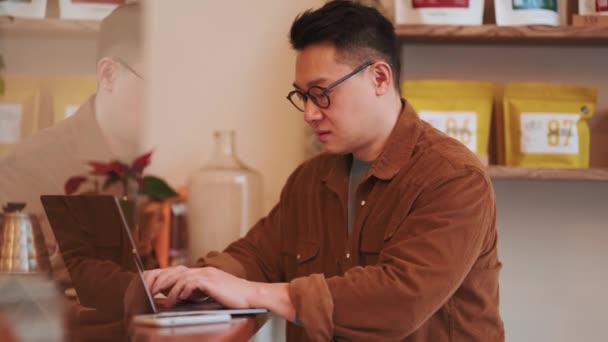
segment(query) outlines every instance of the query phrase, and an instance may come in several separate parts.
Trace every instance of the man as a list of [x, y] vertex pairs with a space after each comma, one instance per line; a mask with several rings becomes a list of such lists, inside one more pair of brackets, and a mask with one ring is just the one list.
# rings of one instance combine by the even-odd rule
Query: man
[[201, 260], [201, 268], [176, 268], [148, 271], [144, 278], [154, 293], [169, 289], [168, 303], [206, 293], [230, 308], [264, 307], [294, 323], [288, 326], [288, 340], [322, 340], [340, 339], [369, 341], [392, 340], [423, 341], [504, 341], [504, 331], [498, 308], [498, 276], [501, 265], [497, 256], [495, 218], [495, 199], [491, 183], [482, 166], [466, 147], [421, 121], [412, 108], [399, 94], [399, 50], [392, 25], [375, 10], [347, 1], [333, 1], [314, 11], [307, 11], [297, 18], [291, 28], [291, 44], [297, 52], [294, 89], [287, 97], [304, 115], [304, 119], [313, 129], [326, 153], [305, 162], [290, 176], [274, 209], [253, 227], [245, 237], [233, 243], [222, 253], [214, 253]]
[[[45, 239], [51, 250], [55, 250], [55, 240], [39, 197], [45, 194], [64, 194], [64, 183], [72, 176], [89, 173], [88, 160], [106, 161], [118, 159], [130, 162], [138, 153], [138, 128], [141, 124], [144, 85], [141, 74], [142, 65], [142, 15], [140, 5], [135, 3], [119, 7], [102, 21], [99, 35], [96, 73], [98, 84], [97, 92], [71, 117], [47, 129], [41, 131], [19, 145], [0, 161], [0, 205], [10, 201], [27, 203], [25, 211], [35, 214], [40, 218]], [[91, 293], [99, 293], [100, 288], [111, 293], [107, 296], [123, 293], [133, 276], [131, 272], [125, 272], [114, 263], [102, 262], [93, 264], [84, 262], [79, 267], [80, 280], [87, 281], [92, 285]], [[56, 252], [52, 257], [54, 278], [61, 281], [68, 281], [61, 256]], [[106, 255], [111, 248], [119, 246], [121, 242], [114, 236], [96, 239], [94, 248], [103, 249]], [[116, 312], [122, 311], [122, 301], [117, 297]], [[99, 305], [107, 304], [103, 297], [99, 297]]]

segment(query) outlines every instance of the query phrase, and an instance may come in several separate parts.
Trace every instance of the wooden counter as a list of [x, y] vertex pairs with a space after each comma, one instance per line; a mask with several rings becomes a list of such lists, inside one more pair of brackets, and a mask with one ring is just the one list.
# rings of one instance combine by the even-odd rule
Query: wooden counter
[[[113, 321], [98, 317], [93, 310], [84, 308], [72, 300], [67, 302], [66, 329], [65, 333], [66, 341], [133, 341], [142, 342], [165, 341], [247, 341], [251, 339], [266, 322], [270, 314], [263, 314], [234, 317], [230, 322], [211, 324], [205, 324], [186, 326], [161, 328], [143, 325], [131, 324], [128, 333], [123, 320], [117, 320]], [[129, 340], [126, 335], [131, 336]]]
[[232, 342], [249, 341], [265, 323], [268, 318], [268, 314], [259, 314], [261, 315], [246, 316], [234, 318], [228, 323], [209, 324], [167, 328], [160, 328], [138, 325], [133, 325], [133, 334], [132, 341], [160, 342], [171, 341], [228, 341]]

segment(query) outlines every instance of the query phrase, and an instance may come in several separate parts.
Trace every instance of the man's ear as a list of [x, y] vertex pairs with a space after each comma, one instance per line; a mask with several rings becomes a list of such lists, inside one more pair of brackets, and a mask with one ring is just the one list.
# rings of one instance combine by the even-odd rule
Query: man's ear
[[376, 95], [379, 96], [384, 94], [393, 87], [393, 79], [392, 70], [389, 64], [385, 62], [380, 61], [375, 63], [370, 66], [372, 74], [374, 86], [376, 91]]
[[108, 57], [103, 57], [97, 62], [96, 75], [99, 88], [110, 92], [113, 90], [116, 79], [118, 75], [118, 67], [115, 61]]

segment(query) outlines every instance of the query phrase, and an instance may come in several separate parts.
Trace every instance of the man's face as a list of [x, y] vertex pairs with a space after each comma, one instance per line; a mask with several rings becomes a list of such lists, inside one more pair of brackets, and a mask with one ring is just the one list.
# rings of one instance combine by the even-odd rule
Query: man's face
[[112, 98], [114, 110], [112, 112], [116, 114], [115, 122], [120, 124], [115, 127], [117, 135], [126, 143], [136, 143], [139, 138], [141, 124], [143, 119], [144, 109], [144, 88], [145, 84], [143, 79], [141, 78], [143, 66], [141, 62], [129, 64], [122, 62], [117, 62], [118, 66], [118, 73], [111, 96]]
[[[372, 76], [369, 72], [369, 68], [365, 68], [328, 92], [330, 100], [330, 106], [324, 110], [308, 99], [304, 107], [304, 118], [314, 131], [317, 138], [324, 150], [330, 153], [343, 154], [354, 153], [367, 144], [370, 137], [370, 125], [374, 124], [373, 115], [370, 111], [375, 95]], [[295, 80], [294, 85], [296, 89], [305, 92], [312, 86], [326, 87], [348, 74], [358, 67], [339, 62], [336, 58], [336, 48], [330, 44], [314, 44], [299, 52], [296, 61]]]

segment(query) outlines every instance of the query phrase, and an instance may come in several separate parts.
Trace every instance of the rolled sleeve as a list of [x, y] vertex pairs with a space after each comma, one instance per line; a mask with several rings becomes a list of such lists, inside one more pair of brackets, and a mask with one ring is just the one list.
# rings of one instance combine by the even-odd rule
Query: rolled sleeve
[[289, 292], [290, 298], [295, 308], [297, 315], [309, 338], [314, 341], [328, 341], [332, 339], [334, 329], [333, 322], [333, 316], [334, 308], [332, 296], [325, 278], [323, 274], [314, 274], [309, 276], [293, 279], [289, 284]]
[[207, 256], [203, 258], [198, 259], [196, 263], [196, 267], [214, 267], [240, 278], [246, 278], [246, 271], [244, 267], [241, 263], [228, 253], [223, 253], [214, 251], [207, 254]]

